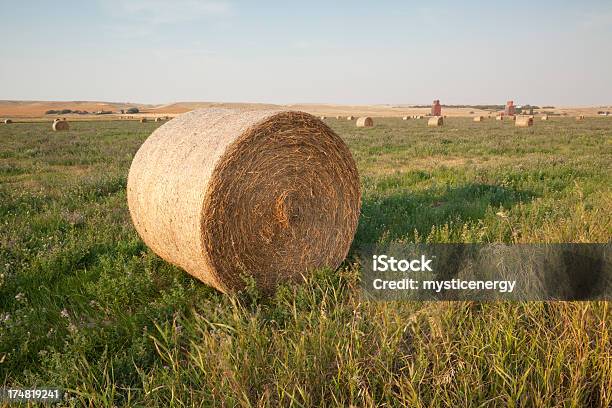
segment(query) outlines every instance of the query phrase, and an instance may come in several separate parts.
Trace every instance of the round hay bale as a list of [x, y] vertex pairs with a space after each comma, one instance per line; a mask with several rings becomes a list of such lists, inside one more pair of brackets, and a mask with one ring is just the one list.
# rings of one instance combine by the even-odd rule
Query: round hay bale
[[347, 120], [350, 121], [354, 120], [354, 117], [352, 116], [347, 116]]
[[356, 126], [359, 127], [373, 127], [374, 125], [374, 123], [371, 117], [370, 117], [364, 116], [366, 117], [361, 117], [357, 119]]
[[431, 127], [435, 127], [442, 126], [443, 124], [443, 117], [439, 116], [433, 116], [435, 117], [430, 117], [428, 121], [427, 126]]
[[548, 115], [543, 115], [541, 118], [542, 121], [547, 121], [548, 119]]
[[482, 122], [484, 119], [484, 117], [482, 116], [475, 116], [473, 119], [474, 122]]
[[403, 115], [402, 120], [406, 121], [410, 119], [409, 118], [408, 116], [404, 116]]
[[141, 118], [140, 121], [140, 123], [146, 123], [147, 122], [147, 118]]
[[157, 117], [156, 119], [155, 117], [155, 122], [161, 122], [162, 120], [162, 118], [161, 117]]
[[55, 131], [65, 131], [69, 130], [69, 125], [67, 121], [63, 120], [55, 120], [52, 125], [52, 129]]
[[342, 119], [341, 118], [341, 116], [337, 115], [336, 118], [338, 120]]
[[498, 115], [497, 117], [496, 115], [496, 120], [498, 121], [502, 121], [504, 120], [504, 116], [502, 115]]
[[583, 121], [585, 117], [584, 115], [580, 115], [576, 117], [576, 121]]
[[515, 126], [518, 127], [529, 127], [533, 125], [533, 118], [532, 118], [528, 116], [520, 116], [515, 119]]
[[326, 116], [321, 116], [320, 118], [321, 120], [325, 120], [326, 118]]
[[267, 292], [281, 282], [300, 281], [302, 274], [323, 267], [336, 268], [345, 259], [356, 229], [361, 203], [360, 184], [356, 166], [347, 145], [327, 126], [311, 114], [289, 111], [252, 111], [221, 109], [203, 109], [186, 113], [160, 126], [143, 144], [135, 155], [128, 175], [127, 196], [130, 213], [136, 229], [147, 245], [162, 258], [179, 266], [201, 281], [223, 292], [233, 292], [244, 287], [243, 275], [250, 275], [262, 291]]
[[12, 122], [12, 120], [10, 119], [5, 119], [4, 122], [6, 124], [11, 124]]

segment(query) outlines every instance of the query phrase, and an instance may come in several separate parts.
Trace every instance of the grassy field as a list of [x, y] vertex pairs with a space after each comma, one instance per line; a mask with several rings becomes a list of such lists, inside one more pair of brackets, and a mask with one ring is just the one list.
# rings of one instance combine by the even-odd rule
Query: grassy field
[[492, 303], [371, 303], [361, 300], [355, 247], [370, 242], [608, 242], [612, 234], [612, 118], [590, 118], [581, 123], [563, 117], [535, 123], [533, 128], [516, 130], [511, 122], [472, 123], [469, 118], [449, 118], [443, 128], [427, 128], [424, 121], [379, 119], [373, 129], [356, 129], [353, 122], [326, 120], [347, 142], [357, 162], [363, 186], [363, 209], [353, 249], [340, 271], [319, 271], [300, 287], [282, 287], [273, 298], [262, 298], [253, 287], [236, 296], [221, 295], [163, 261], [146, 248], [131, 225], [126, 202], [126, 178], [132, 156], [158, 123], [110, 122], [74, 122], [68, 132], [52, 133], [50, 124], [0, 124], [0, 386], [60, 386], [68, 392], [68, 406], [352, 406], [607, 407], [612, 405], [612, 312], [608, 302]]

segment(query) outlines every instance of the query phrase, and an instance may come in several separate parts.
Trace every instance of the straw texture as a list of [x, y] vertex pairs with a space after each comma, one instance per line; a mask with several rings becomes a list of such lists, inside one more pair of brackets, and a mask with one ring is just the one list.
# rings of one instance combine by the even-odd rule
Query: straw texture
[[529, 127], [533, 125], [533, 118], [532, 118], [528, 116], [517, 116], [515, 122], [515, 126], [518, 127]]
[[357, 127], [370, 127], [374, 126], [374, 123], [371, 117], [361, 117], [357, 119], [356, 124]]
[[435, 117], [430, 117], [428, 121], [428, 126], [433, 127], [442, 126], [443, 124], [443, 118], [440, 116], [433, 116]]
[[331, 129], [318, 119], [306, 113], [286, 111], [251, 111], [220, 109], [205, 109], [186, 113], [160, 126], [144, 143], [134, 157], [128, 177], [127, 196], [131, 216], [136, 229], [147, 245], [161, 257], [181, 267], [198, 279], [224, 292], [233, 292], [244, 287], [243, 275], [250, 275], [264, 292], [269, 292], [280, 282], [295, 281], [310, 270], [323, 267], [337, 268], [346, 256], [356, 229], [361, 204], [359, 179], [354, 161], [346, 145]]
[[69, 130], [69, 125], [67, 121], [63, 120], [55, 120], [53, 123], [52, 127], [54, 131], [62, 131]]

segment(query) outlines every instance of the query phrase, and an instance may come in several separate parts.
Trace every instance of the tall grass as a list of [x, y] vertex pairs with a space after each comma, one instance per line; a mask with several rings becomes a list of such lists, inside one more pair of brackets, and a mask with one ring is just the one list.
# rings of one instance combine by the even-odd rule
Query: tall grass
[[[66, 406], [478, 406], [607, 407], [612, 405], [612, 357], [609, 302], [449, 303], [373, 303], [362, 300], [359, 288], [360, 271], [352, 251], [339, 271], [322, 270], [306, 278], [302, 286], [282, 286], [273, 298], [263, 298], [252, 285], [239, 295], [226, 297], [199, 283], [148, 250], [131, 227], [125, 199], [126, 176], [133, 153], [158, 124], [125, 122], [77, 122], [65, 133], [54, 133], [43, 124], [16, 124], [0, 127], [0, 382], [7, 386], [59, 386], [67, 390]], [[347, 141], [357, 161], [363, 188], [363, 210], [354, 246], [376, 242], [609, 242], [612, 230], [611, 146], [612, 122], [607, 118], [589, 119], [582, 123], [556, 117], [527, 129], [516, 129], [509, 123], [449, 118], [442, 128], [426, 128], [424, 121], [377, 120], [375, 129], [356, 129], [347, 121], [326, 120]]]

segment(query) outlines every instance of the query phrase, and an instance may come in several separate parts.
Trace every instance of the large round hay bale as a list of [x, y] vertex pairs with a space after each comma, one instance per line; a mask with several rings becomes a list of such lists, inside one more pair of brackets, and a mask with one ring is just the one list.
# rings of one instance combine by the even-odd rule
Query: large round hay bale
[[354, 120], [354, 116], [347, 116], [347, 120], [350, 121]]
[[374, 125], [374, 123], [371, 117], [364, 116], [357, 119], [356, 126], [359, 127], [373, 127]]
[[147, 118], [141, 118], [140, 121], [140, 123], [146, 123], [147, 122]]
[[69, 130], [69, 125], [67, 121], [63, 120], [55, 120], [52, 125], [52, 129], [55, 131], [64, 131]]
[[404, 116], [403, 115], [402, 120], [406, 121], [409, 120], [409, 116]]
[[427, 124], [428, 126], [433, 127], [442, 126], [443, 124], [443, 118], [440, 116], [433, 116], [435, 117], [430, 117]]
[[296, 281], [311, 270], [324, 267], [337, 268], [346, 256], [356, 229], [360, 208], [360, 185], [355, 163], [345, 143], [324, 123], [307, 113], [287, 111], [251, 111], [220, 109], [204, 109], [186, 113], [160, 126], [144, 143], [134, 157], [128, 176], [127, 195], [130, 213], [136, 229], [147, 245], [162, 258], [181, 267], [198, 279], [224, 292], [233, 292], [244, 287], [243, 275], [252, 276], [258, 287], [267, 292], [281, 282]]
[[542, 121], [547, 121], [548, 119], [548, 115], [543, 115], [541, 118]]
[[475, 116], [473, 119], [474, 122], [482, 122], [484, 119], [484, 117], [482, 116]]
[[529, 127], [533, 125], [533, 118], [532, 118], [528, 116], [518, 116], [515, 121], [515, 126], [518, 127]]
[[10, 119], [5, 119], [4, 122], [6, 124], [11, 124], [12, 122], [12, 120]]

